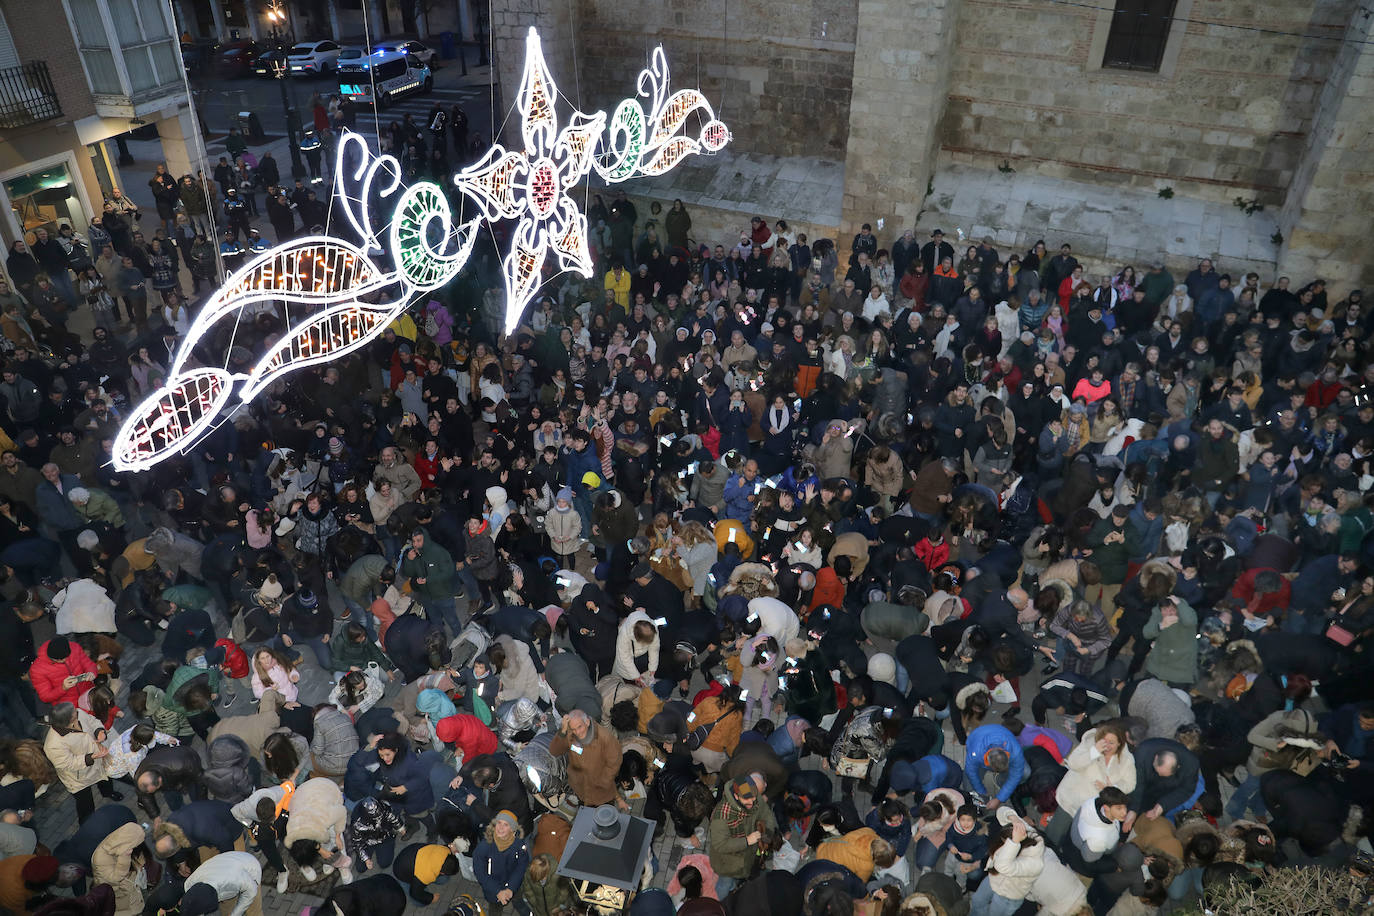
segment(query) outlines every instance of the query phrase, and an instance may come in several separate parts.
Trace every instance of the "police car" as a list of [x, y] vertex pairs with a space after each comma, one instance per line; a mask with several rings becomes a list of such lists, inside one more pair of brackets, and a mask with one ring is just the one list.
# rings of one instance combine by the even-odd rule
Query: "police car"
[[399, 51], [378, 51], [365, 58], [349, 62], [340, 61], [337, 72], [340, 94], [354, 103], [374, 103], [379, 109], [409, 93], [417, 91], [427, 93], [433, 89], [432, 71], [414, 55]]

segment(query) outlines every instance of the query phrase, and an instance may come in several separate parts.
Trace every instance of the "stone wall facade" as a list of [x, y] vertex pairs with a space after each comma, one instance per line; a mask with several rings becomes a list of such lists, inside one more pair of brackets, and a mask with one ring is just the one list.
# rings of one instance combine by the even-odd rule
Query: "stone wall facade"
[[948, 62], [962, 0], [861, 0], [859, 7], [859, 36], [855, 52], [842, 229], [852, 234], [866, 222], [915, 225], [935, 165], [940, 136], [939, 127], [951, 74]]
[[1311, 131], [1280, 217], [1280, 231], [1286, 236], [1279, 257], [1279, 270], [1296, 278], [1324, 278], [1342, 289], [1374, 283], [1374, 268], [1365, 239], [1374, 202], [1370, 144], [1374, 134], [1374, 57], [1367, 44], [1374, 36], [1374, 14], [1356, 15], [1314, 111], [1315, 129]]
[[[800, 0], [783, 4], [762, 0], [666, 0], [657, 4], [636, 0], [579, 0], [580, 39], [579, 50], [581, 103], [584, 110], [600, 108], [610, 113], [620, 99], [634, 95], [637, 77], [655, 46], [662, 44], [671, 68], [673, 89], [699, 88], [733, 130], [735, 149], [782, 156], [844, 157], [850, 126], [850, 87], [853, 74], [858, 0]], [[570, 78], [561, 85], [565, 94], [576, 100], [575, 86]]]
[[[1247, 0], [1179, 0], [1175, 16], [1198, 21], [1176, 24], [1159, 74], [1100, 67], [1111, 16], [1090, 8], [1039, 0], [964, 0], [949, 65], [953, 69], [940, 141], [953, 161], [995, 167], [1003, 163], [1057, 177], [1148, 187], [1173, 187], [1178, 194], [1228, 200], [1238, 196], [1279, 205], [1298, 167], [1319, 95], [1358, 0], [1270, 3]], [[1313, 36], [1307, 38], [1207, 25], [1201, 21]]]

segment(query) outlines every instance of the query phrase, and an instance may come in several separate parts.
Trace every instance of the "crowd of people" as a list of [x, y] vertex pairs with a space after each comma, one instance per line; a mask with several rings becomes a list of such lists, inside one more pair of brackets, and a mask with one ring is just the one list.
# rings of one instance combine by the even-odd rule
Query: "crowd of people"
[[[604, 807], [653, 822], [657, 842], [628, 911], [637, 916], [1139, 914], [1208, 911], [1280, 881], [1344, 880], [1351, 908], [1367, 904], [1374, 732], [1366, 650], [1373, 632], [1374, 362], [1360, 293], [1226, 276], [1205, 259], [1178, 284], [1162, 262], [1088, 277], [1068, 245], [1006, 254], [988, 238], [959, 254], [937, 230], [923, 243], [908, 230], [883, 250], [867, 225], [844, 249], [758, 218], [728, 245], [698, 244], [681, 200], [642, 219], [624, 194], [588, 207], [598, 272], [553, 282], [512, 336], [500, 336], [499, 298], [426, 297], [366, 349], [279, 382], [186, 453], [138, 474], [115, 471], [109, 448], [130, 406], [159, 384], [178, 329], [131, 303], [132, 330], [110, 319], [67, 228], [14, 245], [0, 302], [7, 358], [0, 370], [0, 638], [12, 647], [0, 663], [0, 908], [16, 914], [261, 913], [263, 895], [304, 893], [328, 916], [361, 916], [444, 900], [454, 913], [565, 916], [589, 909], [559, 868], [578, 809]], [[142, 239], [112, 200], [86, 248], [129, 261]], [[282, 325], [270, 310], [208, 344], [250, 361]], [[49, 835], [33, 812], [72, 795], [78, 818], [70, 836]], [[150, 252], [181, 230], [189, 195], [159, 216]], [[157, 172], [161, 192], [208, 186]], [[67, 328], [82, 302], [88, 296], [90, 335]]]

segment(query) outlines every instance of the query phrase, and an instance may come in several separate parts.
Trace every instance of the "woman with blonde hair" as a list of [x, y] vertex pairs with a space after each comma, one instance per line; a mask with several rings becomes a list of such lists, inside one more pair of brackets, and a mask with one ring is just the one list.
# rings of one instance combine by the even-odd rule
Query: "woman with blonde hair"
[[713, 534], [698, 521], [689, 521], [682, 524], [672, 539], [677, 554], [684, 565], [686, 573], [690, 578], [691, 597], [694, 604], [701, 601], [707, 589], [710, 569], [717, 559], [717, 546]]

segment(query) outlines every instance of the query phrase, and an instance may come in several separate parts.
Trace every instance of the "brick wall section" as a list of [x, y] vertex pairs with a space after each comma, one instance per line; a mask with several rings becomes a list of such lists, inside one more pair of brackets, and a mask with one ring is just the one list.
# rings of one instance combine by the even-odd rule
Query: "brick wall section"
[[1374, 212], [1374, 168], [1369, 147], [1374, 136], [1374, 54], [1368, 46], [1359, 44], [1374, 39], [1374, 14], [1357, 12], [1351, 21], [1347, 35], [1314, 111], [1316, 128], [1310, 133], [1279, 221], [1286, 240], [1280, 253], [1279, 268], [1299, 282], [1321, 276], [1337, 290], [1368, 286], [1374, 279], [1366, 239], [1370, 212]]
[[25, 130], [47, 130], [94, 114], [94, 106], [76, 50], [74, 38], [60, 0], [38, 3], [27, 0], [0, 0], [0, 5], [22, 63], [45, 61], [63, 111], [63, 117]]
[[[1190, 23], [1182, 39], [1176, 68], [1168, 76], [1099, 68], [1090, 58], [1098, 14], [1093, 10], [1041, 0], [963, 0], [951, 65], [949, 99], [940, 139], [953, 160], [992, 167], [1008, 159], [1013, 167], [1076, 180], [1107, 181], [1142, 187], [1174, 186], [1178, 192], [1220, 200], [1243, 195], [1277, 205], [1295, 173], [1318, 97], [1340, 43], [1330, 40], [1306, 39]], [[1339, 38], [1356, 4], [1353, 0], [1317, 0], [1311, 3], [1262, 3], [1257, 0], [1195, 0], [1187, 18]]]
[[938, 130], [951, 77], [950, 61], [955, 23], [966, 0], [922, 0], [914, 5], [904, 0], [860, 0], [855, 58], [841, 231], [847, 236], [868, 221], [876, 227], [879, 217], [892, 226], [915, 226], [929, 180], [934, 171], [939, 143]]
[[[663, 45], [672, 74], [672, 88], [698, 88], [706, 94], [720, 118], [730, 125], [735, 149], [785, 156], [803, 155], [842, 159], [850, 126], [850, 83], [853, 73], [857, 0], [797, 0], [785, 4], [767, 0], [665, 0], [660, 4], [636, 0], [579, 0], [581, 85], [583, 110], [602, 109], [610, 113], [619, 100], [634, 94], [638, 74], [655, 44]], [[563, 89], [572, 98], [575, 89], [570, 81]]]

